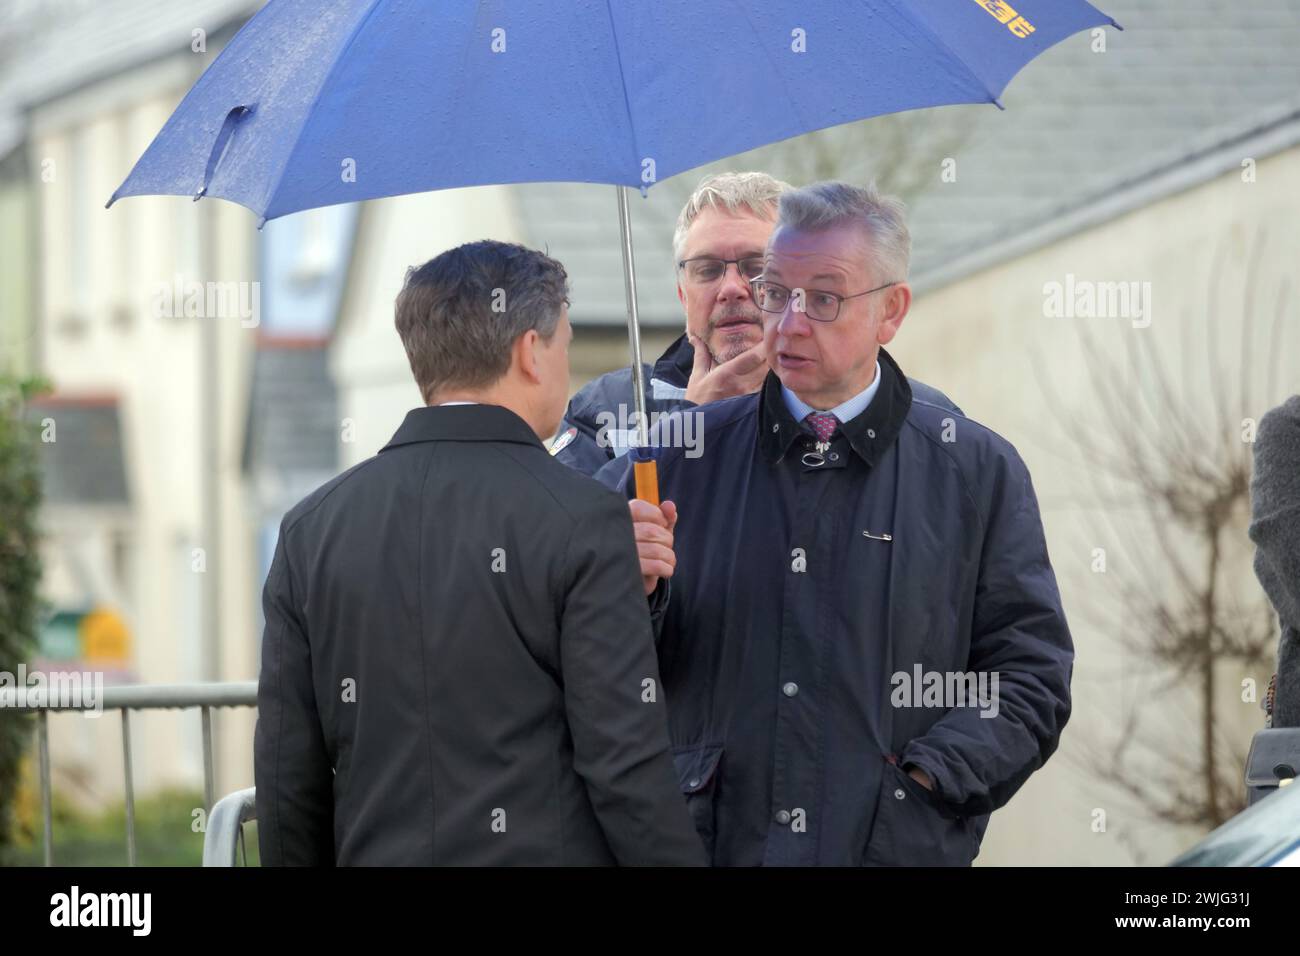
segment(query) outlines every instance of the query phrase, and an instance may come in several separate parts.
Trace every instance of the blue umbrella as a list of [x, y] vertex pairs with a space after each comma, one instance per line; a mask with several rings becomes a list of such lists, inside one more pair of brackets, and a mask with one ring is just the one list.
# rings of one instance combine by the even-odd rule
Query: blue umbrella
[[245, 205], [265, 221], [301, 210], [400, 194], [474, 185], [567, 181], [616, 184], [623, 243], [630, 337], [641, 446], [647, 445], [635, 285], [625, 186], [645, 190], [659, 180], [724, 157], [814, 130], [897, 111], [959, 103], [994, 103], [1018, 70], [1052, 45], [1083, 29], [1116, 23], [1083, 0], [415, 0], [271, 0], [234, 38], [197, 82], [110, 200], [137, 195], [212, 196]]

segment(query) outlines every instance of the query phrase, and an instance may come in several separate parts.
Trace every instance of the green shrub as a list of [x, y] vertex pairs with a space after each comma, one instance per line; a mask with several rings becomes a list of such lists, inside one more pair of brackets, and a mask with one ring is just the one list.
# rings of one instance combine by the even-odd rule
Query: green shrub
[[[138, 866], [201, 866], [204, 833], [195, 829], [197, 818], [194, 811], [203, 804], [202, 792], [169, 789], [135, 801], [135, 828]], [[98, 814], [87, 814], [58, 796], [57, 789], [52, 807], [53, 861], [56, 866], [125, 866], [128, 860], [125, 802], [117, 802]], [[19, 830], [17, 843], [0, 856], [0, 866], [40, 866], [44, 862], [39, 809], [35, 821]], [[247, 865], [258, 866], [256, 823], [244, 826]]]
[[[40, 502], [40, 485], [37, 464], [35, 429], [22, 417], [27, 398], [40, 387], [39, 383], [0, 378], [0, 671], [16, 674], [18, 663], [30, 661], [35, 653], [40, 604], [38, 594], [41, 572], [37, 543], [37, 512]], [[13, 806], [18, 786], [20, 761], [32, 741], [32, 716], [0, 708], [0, 854], [13, 839]]]

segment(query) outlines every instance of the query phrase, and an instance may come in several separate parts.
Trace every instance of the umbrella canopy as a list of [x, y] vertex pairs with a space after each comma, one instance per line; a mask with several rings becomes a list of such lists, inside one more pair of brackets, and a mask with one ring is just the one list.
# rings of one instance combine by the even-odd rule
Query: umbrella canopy
[[477, 185], [562, 181], [614, 184], [618, 191], [638, 438], [637, 495], [657, 503], [657, 483], [650, 458], [626, 186], [646, 189], [662, 178], [761, 145], [870, 116], [935, 105], [992, 102], [1026, 63], [1070, 34], [1114, 21], [1083, 0], [951, 0], [333, 0], [272, 0], [236, 35], [191, 90], [108, 203], [129, 195], [207, 195], [240, 203], [265, 221], [305, 209], [416, 192]]
[[195, 85], [110, 201], [135, 194], [204, 195], [235, 201], [265, 220], [320, 206], [452, 187], [546, 181], [595, 182], [643, 188], [685, 170], [771, 142], [871, 116], [934, 105], [995, 102], [1008, 82], [1035, 56], [1076, 31], [1114, 22], [1083, 0], [566, 0], [272, 0], [237, 35]]

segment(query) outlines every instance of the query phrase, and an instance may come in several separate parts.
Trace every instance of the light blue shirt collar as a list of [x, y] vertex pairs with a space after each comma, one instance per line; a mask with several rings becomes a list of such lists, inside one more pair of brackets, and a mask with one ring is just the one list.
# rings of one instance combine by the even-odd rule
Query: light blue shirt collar
[[[861, 392], [828, 411], [834, 414], [841, 424], [845, 423], [865, 411], [874, 398], [881, 381], [881, 367], [877, 359], [873, 380], [870, 385]], [[800, 399], [789, 389], [781, 385], [782, 395], [787, 408], [796, 421], [802, 423], [807, 416], [817, 410]]]

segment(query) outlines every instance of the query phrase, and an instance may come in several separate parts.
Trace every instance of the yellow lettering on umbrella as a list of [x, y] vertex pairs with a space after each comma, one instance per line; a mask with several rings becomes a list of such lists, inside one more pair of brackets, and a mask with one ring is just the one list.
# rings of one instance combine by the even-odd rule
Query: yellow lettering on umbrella
[[1024, 38], [1035, 32], [1035, 27], [1023, 16], [1003, 0], [976, 0], [974, 1], [988, 12], [1001, 23], [1006, 25], [1012, 34], [1020, 38]]
[[1035, 31], [1035, 27], [1022, 16], [1008, 24], [1008, 27], [1014, 35], [1020, 38], [1025, 38]]

